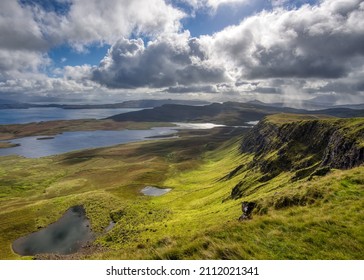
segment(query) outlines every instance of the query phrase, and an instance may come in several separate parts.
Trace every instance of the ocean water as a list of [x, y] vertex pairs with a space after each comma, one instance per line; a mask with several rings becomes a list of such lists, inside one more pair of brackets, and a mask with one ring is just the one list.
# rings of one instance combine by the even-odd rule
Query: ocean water
[[131, 108], [109, 109], [66, 109], [47, 107], [45, 108], [14, 109], [0, 109], [0, 124], [19, 124], [44, 121], [61, 120], [86, 119], [100, 119], [108, 117], [114, 115], [134, 111], [143, 110], [139, 108]]

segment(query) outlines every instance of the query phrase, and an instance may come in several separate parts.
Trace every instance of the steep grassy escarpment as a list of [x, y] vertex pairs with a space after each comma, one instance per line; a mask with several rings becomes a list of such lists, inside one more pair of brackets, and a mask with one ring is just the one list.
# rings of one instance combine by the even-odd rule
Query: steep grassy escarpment
[[289, 115], [275, 115], [266, 118], [262, 121], [244, 137], [241, 147], [241, 153], [249, 153], [254, 155], [253, 161], [249, 165], [250, 169], [258, 168], [263, 175], [260, 181], [266, 181], [271, 179], [285, 171], [295, 172], [295, 177], [292, 179], [300, 179], [312, 175], [323, 175], [328, 172], [330, 168], [345, 169], [349, 169], [358, 166], [364, 162], [364, 124], [363, 119], [343, 119], [327, 118], [313, 119], [305, 116]]

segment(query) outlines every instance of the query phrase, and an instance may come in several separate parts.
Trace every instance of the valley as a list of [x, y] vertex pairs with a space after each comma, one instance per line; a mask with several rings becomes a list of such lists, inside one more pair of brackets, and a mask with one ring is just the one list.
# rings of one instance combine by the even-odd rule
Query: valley
[[[364, 118], [341, 119], [333, 116], [310, 114], [263, 114], [260, 123], [252, 128], [236, 127], [217, 127], [207, 130], [182, 130], [178, 132], [178, 138], [154, 140], [79, 151], [48, 157], [34, 159], [11, 156], [0, 157], [0, 259], [250, 259], [362, 259], [364, 248], [363, 226], [364, 162]], [[39, 230], [58, 220], [66, 211], [76, 205], [83, 205], [93, 231], [97, 236], [94, 241], [86, 244], [76, 253], [63, 255], [49, 253], [32, 256], [19, 256], [12, 251], [12, 243], [18, 238]], [[87, 127], [112, 125], [118, 128], [135, 124], [102, 120], [93, 124], [83, 121], [76, 125]], [[142, 190], [149, 186], [171, 190], [159, 196], [143, 195]], [[250, 202], [254, 206], [251, 213], [239, 220], [242, 215], [242, 202]], [[18, 130], [13, 128], [1, 139], [12, 139]], [[63, 130], [63, 125], [54, 131], [45, 124], [46, 135]], [[249, 118], [241, 118], [240, 124], [258, 119], [256, 114]], [[34, 136], [36, 124], [28, 124]], [[113, 228], [105, 232], [111, 220], [114, 224]], [[204, 116], [203, 121], [218, 120]], [[237, 124], [236, 119], [227, 124]], [[141, 126], [153, 124], [137, 123]]]

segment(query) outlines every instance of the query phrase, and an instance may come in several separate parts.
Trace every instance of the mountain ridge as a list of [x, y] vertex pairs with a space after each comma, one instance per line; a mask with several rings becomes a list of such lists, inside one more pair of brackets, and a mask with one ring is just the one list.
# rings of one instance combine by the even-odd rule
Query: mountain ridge
[[233, 125], [241, 125], [245, 122], [259, 120], [268, 115], [283, 113], [304, 114], [313, 115], [311, 114], [330, 115], [340, 117], [360, 117], [364, 116], [364, 110], [358, 110], [343, 108], [334, 108], [322, 110], [312, 111], [301, 109], [297, 109], [285, 107], [277, 107], [259, 104], [232, 102], [227, 102], [223, 103], [214, 103], [203, 106], [193, 106], [173, 104], [167, 104], [151, 109], [146, 109], [135, 112], [131, 112], [115, 115], [108, 118], [117, 121], [153, 121], [188, 122], [214, 122], [218, 124]]
[[40, 108], [48, 108], [75, 109], [96, 109], [135, 108], [150, 108], [161, 106], [165, 104], [173, 104], [188, 105], [199, 106], [208, 104], [211, 102], [207, 102], [198, 100], [184, 100], [162, 99], [159, 100], [155, 99], [142, 99], [140, 100], [134, 100], [124, 101], [119, 103], [103, 104], [57, 104], [53, 103], [45, 104], [23, 103], [13, 101], [9, 100], [0, 100], [0, 109], [17, 109]]

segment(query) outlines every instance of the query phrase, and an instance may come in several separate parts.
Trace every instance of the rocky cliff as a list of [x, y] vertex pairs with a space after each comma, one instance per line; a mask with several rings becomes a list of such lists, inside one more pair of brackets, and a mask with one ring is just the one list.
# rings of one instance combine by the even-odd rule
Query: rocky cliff
[[345, 169], [349, 169], [361, 165], [364, 161], [364, 118], [348, 119], [339, 119], [335, 118], [321, 119], [305, 119], [306, 117], [301, 118], [294, 115], [277, 115], [268, 117], [263, 120], [244, 137], [241, 146], [241, 152], [254, 154], [253, 161], [250, 163], [249, 168], [259, 168], [263, 175], [262, 181], [271, 179], [284, 171], [292, 171], [296, 173], [293, 179], [298, 179], [312, 175], [324, 175], [330, 168]]

